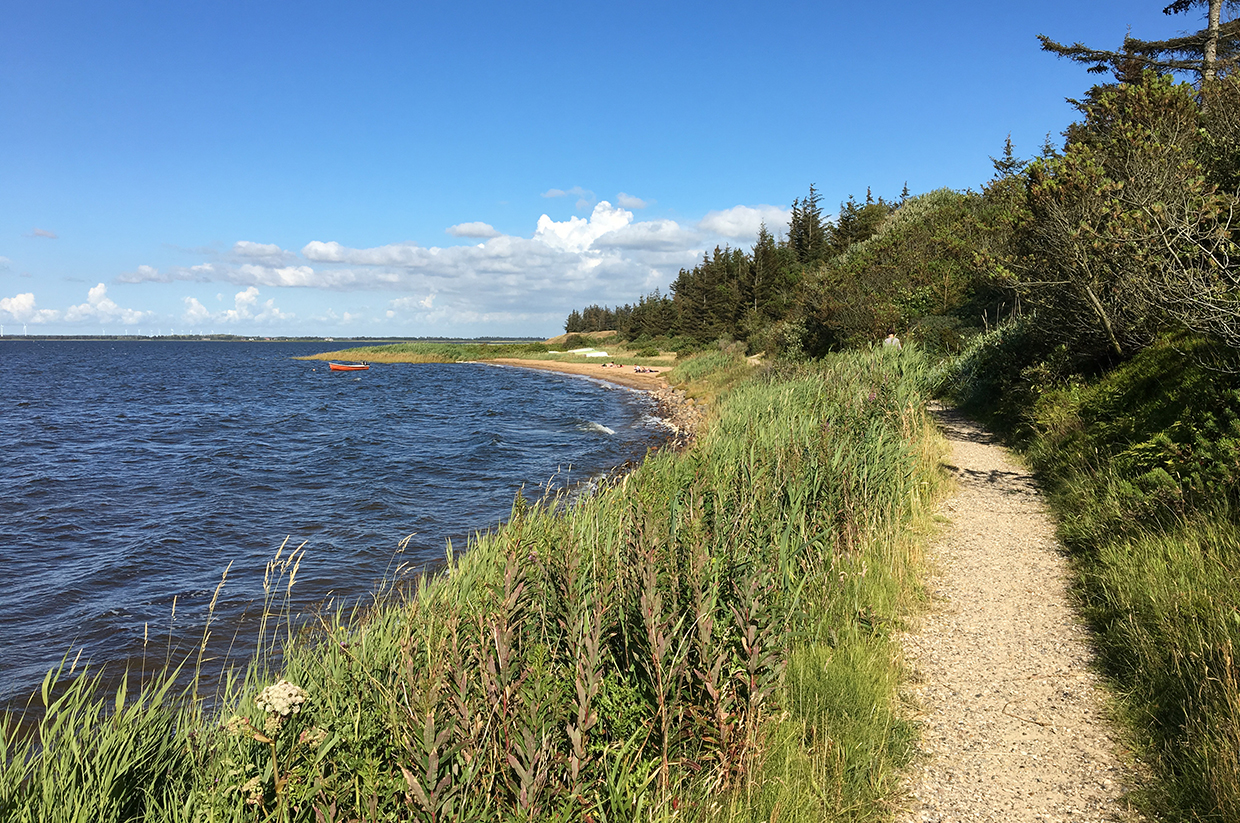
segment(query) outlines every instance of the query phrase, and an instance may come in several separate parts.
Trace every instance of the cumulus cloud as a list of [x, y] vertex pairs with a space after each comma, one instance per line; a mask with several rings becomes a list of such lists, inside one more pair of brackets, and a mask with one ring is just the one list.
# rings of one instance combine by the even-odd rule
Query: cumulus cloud
[[757, 238], [761, 224], [764, 222], [769, 231], [776, 233], [787, 228], [791, 215], [790, 211], [781, 207], [769, 205], [749, 206], [739, 205], [729, 209], [709, 212], [697, 225], [700, 229], [726, 238], [752, 242]]
[[55, 232], [36, 227], [26, 236], [34, 238], [58, 239], [58, 236]]
[[236, 275], [233, 279], [237, 282], [247, 282], [259, 285], [281, 287], [314, 287], [323, 285], [322, 278], [317, 277], [314, 269], [306, 265], [296, 266], [275, 267], [252, 264], [245, 264], [236, 269]]
[[582, 252], [589, 248], [595, 240], [606, 234], [623, 228], [633, 221], [633, 214], [625, 209], [613, 207], [605, 200], [596, 205], [589, 219], [571, 217], [568, 221], [555, 222], [546, 213], [539, 218], [533, 238], [561, 251]]
[[193, 297], [185, 297], [184, 301], [186, 309], [182, 316], [182, 322], [192, 328], [206, 324], [215, 319], [211, 311], [204, 306], [200, 301]]
[[619, 206], [629, 209], [644, 209], [654, 201], [647, 201], [637, 197], [620, 192], [617, 197], [617, 202]]
[[[233, 308], [219, 313], [192, 297], [184, 298], [182, 320], [190, 327], [289, 318], [270, 301], [259, 302], [259, 289], [296, 288], [349, 292], [364, 290], [393, 292], [392, 301], [376, 317], [448, 329], [469, 324], [538, 323], [547, 328], [558, 328], [565, 313], [582, 302], [629, 303], [641, 294], [666, 285], [680, 268], [693, 265], [702, 255], [706, 239], [695, 229], [670, 220], [635, 221], [632, 211], [601, 200], [585, 215], [558, 221], [542, 214], [531, 237], [503, 235], [484, 223], [464, 223], [452, 228], [462, 235], [494, 234], [467, 246], [425, 247], [409, 242], [355, 249], [333, 240], [311, 240], [296, 254], [271, 245], [240, 241], [223, 258], [196, 266], [159, 269], [145, 265], [118, 278], [125, 282], [213, 281], [239, 285]], [[315, 323], [341, 323], [338, 304], [328, 316], [312, 318]]]
[[57, 321], [61, 315], [58, 311], [47, 309], [37, 309], [34, 293], [22, 293], [10, 298], [0, 298], [0, 315], [17, 322], [26, 323], [44, 323]]
[[121, 307], [108, 296], [106, 284], [100, 283], [88, 291], [88, 297], [85, 303], [72, 306], [65, 311], [63, 319], [67, 322], [119, 322], [123, 324], [135, 324], [150, 316], [148, 312]]
[[418, 266], [424, 261], [427, 250], [413, 243], [401, 243], [366, 249], [352, 249], [333, 241], [328, 242], [312, 241], [302, 248], [302, 256], [311, 262], [332, 263], [340, 263], [369, 266]]
[[500, 236], [500, 233], [492, 226], [484, 222], [468, 222], [455, 225], [446, 229], [446, 233], [456, 237], [479, 238], [491, 238]]
[[261, 305], [258, 301], [260, 290], [252, 286], [236, 294], [234, 300], [234, 308], [225, 312], [222, 319], [227, 322], [236, 322], [244, 320], [267, 321], [289, 320], [294, 315], [282, 311], [275, 306], [274, 299], [269, 299]]
[[210, 323], [275, 322], [292, 320], [296, 315], [284, 312], [277, 307], [273, 298], [261, 303], [259, 301], [260, 290], [253, 285], [235, 295], [233, 308], [217, 312], [212, 312], [193, 296], [184, 298], [185, 310], [182, 315], [183, 322], [191, 326], [200, 326]]

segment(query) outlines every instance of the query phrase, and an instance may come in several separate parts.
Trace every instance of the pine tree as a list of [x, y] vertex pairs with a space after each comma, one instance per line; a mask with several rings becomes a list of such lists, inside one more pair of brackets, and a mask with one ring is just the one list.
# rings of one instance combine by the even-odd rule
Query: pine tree
[[807, 197], [803, 200], [794, 200], [789, 228], [788, 243], [801, 263], [808, 266], [823, 259], [827, 251], [827, 231], [822, 216], [820, 204], [821, 196], [811, 184]]
[[1044, 35], [1038, 35], [1044, 50], [1090, 66], [1089, 71], [1097, 74], [1112, 70], [1120, 82], [1138, 83], [1140, 73], [1148, 68], [1159, 72], [1176, 71], [1196, 72], [1204, 83], [1215, 79], [1220, 70], [1235, 65], [1240, 54], [1240, 19], [1222, 23], [1221, 14], [1224, 6], [1234, 9], [1240, 4], [1233, 0], [1176, 0], [1162, 10], [1167, 14], [1180, 14], [1197, 7], [1206, 6], [1207, 27], [1191, 34], [1159, 41], [1145, 41], [1126, 35], [1120, 51], [1095, 50], [1078, 42], [1067, 46], [1052, 40]]
[[990, 158], [995, 169], [996, 178], [1006, 178], [1020, 175], [1027, 166], [1029, 162], [1015, 156], [1014, 149], [1010, 132], [1006, 138], [1002, 156], [996, 160], [995, 156]]

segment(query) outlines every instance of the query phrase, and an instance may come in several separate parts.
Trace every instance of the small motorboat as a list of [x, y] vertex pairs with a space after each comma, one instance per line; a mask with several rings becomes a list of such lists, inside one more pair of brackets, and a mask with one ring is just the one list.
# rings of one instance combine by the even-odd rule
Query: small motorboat
[[371, 367], [366, 363], [352, 364], [329, 362], [329, 369], [335, 371], [348, 371], [367, 370]]

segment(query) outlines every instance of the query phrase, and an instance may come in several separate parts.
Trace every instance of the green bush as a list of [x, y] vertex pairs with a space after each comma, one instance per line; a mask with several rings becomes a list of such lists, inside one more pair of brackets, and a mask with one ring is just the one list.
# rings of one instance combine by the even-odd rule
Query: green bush
[[589, 336], [575, 333], [568, 335], [562, 345], [564, 350], [571, 350], [581, 348], [594, 347], [596, 344], [596, 340]]

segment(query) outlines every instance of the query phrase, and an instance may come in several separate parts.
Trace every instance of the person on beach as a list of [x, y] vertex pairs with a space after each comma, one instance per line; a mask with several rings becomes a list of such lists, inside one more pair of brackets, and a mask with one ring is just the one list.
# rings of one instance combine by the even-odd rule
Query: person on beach
[[894, 328], [889, 329], [887, 337], [882, 342], [883, 348], [898, 351], [902, 349], [902, 345], [900, 339], [896, 336]]

